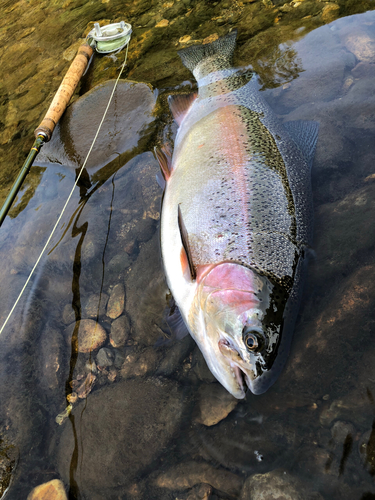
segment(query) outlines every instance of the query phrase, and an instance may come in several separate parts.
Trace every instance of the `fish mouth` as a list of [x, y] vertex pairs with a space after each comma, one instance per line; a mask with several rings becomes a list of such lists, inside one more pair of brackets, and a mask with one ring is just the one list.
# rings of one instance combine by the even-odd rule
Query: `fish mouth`
[[246, 393], [247, 389], [250, 388], [250, 380], [248, 375], [245, 370], [241, 368], [240, 363], [243, 361], [239, 353], [230, 343], [227, 339], [222, 338], [219, 342], [219, 347], [220, 351], [224, 357], [229, 363], [230, 369], [233, 377], [237, 382], [242, 392]]
[[245, 394], [247, 390], [249, 385], [248, 381], [248, 377], [246, 373], [236, 364], [231, 364], [231, 366], [232, 372], [239, 385], [241, 390], [242, 390]]

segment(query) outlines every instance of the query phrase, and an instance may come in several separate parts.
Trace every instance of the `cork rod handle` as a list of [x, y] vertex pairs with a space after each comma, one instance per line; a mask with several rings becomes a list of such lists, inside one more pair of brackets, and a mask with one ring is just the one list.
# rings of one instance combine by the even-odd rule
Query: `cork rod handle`
[[89, 62], [94, 50], [86, 41], [79, 49], [77, 54], [58, 89], [46, 114], [39, 126], [34, 130], [35, 138], [39, 135], [45, 135], [45, 142], [49, 142], [55, 127], [69, 103], [70, 100]]

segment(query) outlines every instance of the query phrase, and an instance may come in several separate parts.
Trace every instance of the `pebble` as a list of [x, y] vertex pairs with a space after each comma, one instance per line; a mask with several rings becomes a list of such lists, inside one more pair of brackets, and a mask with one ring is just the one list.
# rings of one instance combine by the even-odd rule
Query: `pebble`
[[322, 18], [325, 23], [329, 23], [336, 19], [338, 17], [340, 6], [334, 3], [327, 3], [325, 7], [323, 8], [322, 13]]
[[[78, 324], [78, 342], [76, 341], [73, 346], [75, 352], [85, 353], [92, 352], [100, 348], [105, 342], [107, 338], [107, 335], [103, 327], [98, 323], [92, 320], [85, 319], [77, 322]], [[73, 323], [66, 328], [65, 333], [67, 341], [70, 343], [76, 323]]]
[[105, 309], [109, 298], [107, 294], [103, 293], [99, 294], [93, 294], [89, 296], [87, 300], [82, 300], [82, 314], [81, 312], [83, 318], [93, 318], [102, 317], [105, 313]]
[[311, 491], [311, 487], [305, 486], [298, 480], [285, 471], [276, 469], [265, 474], [256, 474], [250, 477], [245, 482], [239, 500], [324, 500], [319, 493]]
[[116, 348], [122, 347], [126, 342], [129, 336], [130, 330], [130, 323], [127, 315], [125, 314], [114, 320], [111, 325], [111, 330], [109, 336], [109, 340], [112, 346]]
[[72, 393], [67, 395], [66, 400], [67, 398], [68, 403], [73, 404], [78, 401], [78, 394], [76, 392], [72, 392]]
[[112, 350], [108, 348], [101, 348], [98, 352], [97, 356], [96, 357], [97, 365], [101, 367], [108, 367], [113, 365], [114, 359], [114, 354]]
[[203, 38], [202, 44], [206, 44], [211, 43], [219, 38], [219, 35], [217, 33], [213, 33], [215, 34], [210, 35], [204, 39]]
[[72, 307], [72, 304], [70, 303], [68, 304], [66, 304], [63, 310], [62, 317], [63, 322], [67, 325], [72, 323], [75, 319], [75, 313]]
[[159, 488], [163, 488], [171, 490], [185, 490], [193, 487], [198, 484], [204, 483], [210, 485], [214, 488], [219, 490], [228, 495], [231, 495], [237, 498], [241, 490], [243, 480], [238, 476], [222, 468], [217, 468], [205, 462], [185, 462], [171, 468], [157, 477], [154, 481], [154, 485]]
[[46, 483], [44, 483], [34, 488], [27, 497], [27, 500], [67, 500], [67, 496], [62, 481], [58, 479], [54, 479]]
[[235, 408], [239, 401], [235, 398], [218, 383], [213, 383], [211, 384], [204, 384], [199, 389], [198, 415], [195, 417], [195, 421], [207, 426], [211, 426], [216, 424], [227, 417], [228, 414]]
[[121, 377], [124, 379], [135, 377], [139, 377], [144, 376], [155, 373], [157, 367], [158, 361], [158, 357], [157, 353], [153, 347], [148, 347], [150, 348], [146, 348], [141, 352], [131, 353], [126, 356], [120, 372]]
[[127, 252], [126, 251], [124, 252], [120, 252], [122, 253], [116, 255], [110, 260], [106, 269], [106, 271], [110, 272], [114, 274], [119, 274], [131, 265], [131, 260]]
[[162, 28], [168, 26], [169, 22], [167, 19], [162, 19], [162, 20], [158, 22], [155, 26], [155, 28]]
[[123, 284], [116, 284], [110, 294], [107, 306], [107, 314], [111, 319], [115, 319], [119, 317], [122, 313], [124, 309], [125, 299], [125, 290]]
[[179, 39], [179, 43], [182, 44], [184, 44], [190, 41], [191, 40], [191, 36], [190, 35], [186, 35], [184, 36]]

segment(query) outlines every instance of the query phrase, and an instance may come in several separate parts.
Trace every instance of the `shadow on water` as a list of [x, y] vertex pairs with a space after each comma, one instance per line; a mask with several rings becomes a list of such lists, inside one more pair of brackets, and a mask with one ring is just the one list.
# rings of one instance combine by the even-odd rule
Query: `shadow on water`
[[[374, 272], [374, 106], [373, 88], [375, 45], [375, 15], [371, 13], [340, 19], [314, 30], [314, 12], [306, 29], [274, 38], [275, 24], [257, 38], [266, 42], [249, 56], [255, 46], [253, 38], [240, 38], [237, 57], [242, 65], [252, 64], [261, 76], [263, 94], [282, 121], [314, 119], [320, 123], [320, 134], [312, 176], [315, 206], [315, 248], [317, 257], [312, 266], [290, 358], [280, 379], [267, 393], [237, 402], [213, 379], [191, 337], [175, 341], [163, 316], [169, 299], [160, 264], [159, 227], [161, 192], [156, 184], [157, 163], [149, 150], [163, 135], [173, 139], [173, 127], [165, 105], [167, 92], [162, 91], [159, 100], [148, 85], [122, 82], [100, 139], [44, 258], [0, 339], [0, 482], [4, 490], [14, 475], [7, 499], [25, 498], [34, 486], [56, 478], [62, 479], [71, 499], [238, 499], [259, 498], [260, 492], [274, 494], [283, 487], [297, 498], [374, 499], [375, 455], [373, 313], [375, 299]], [[108, 82], [86, 93], [70, 107], [50, 143], [43, 148], [31, 177], [0, 234], [1, 262], [0, 318], [3, 323], [62, 208], [94, 134], [113, 82]], [[134, 76], [143, 72], [141, 64], [132, 68]], [[186, 80], [184, 71], [176, 65], [176, 74]]]

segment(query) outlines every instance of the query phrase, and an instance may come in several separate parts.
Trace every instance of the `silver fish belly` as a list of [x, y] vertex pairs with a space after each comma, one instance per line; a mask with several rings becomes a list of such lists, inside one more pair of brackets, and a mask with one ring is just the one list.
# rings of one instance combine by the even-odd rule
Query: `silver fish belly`
[[170, 99], [171, 110], [179, 125], [172, 158], [166, 151], [157, 154], [166, 183], [161, 216], [161, 235], [162, 255], [167, 281], [186, 326], [201, 350], [212, 373], [236, 398], [244, 398], [247, 386], [255, 395], [264, 392], [276, 380], [287, 358], [300, 302], [307, 250], [312, 244], [312, 203], [310, 172], [317, 138], [318, 126], [315, 122], [292, 122], [282, 125], [259, 94], [256, 74], [236, 71], [230, 64], [235, 45], [236, 32], [232, 32], [207, 46], [194, 46], [179, 52], [183, 62], [192, 71], [198, 82], [198, 96], [175, 96]]

